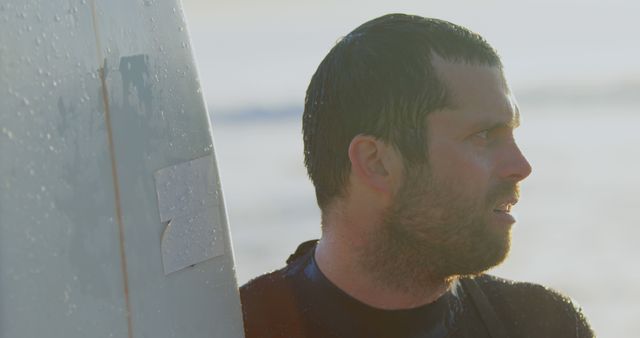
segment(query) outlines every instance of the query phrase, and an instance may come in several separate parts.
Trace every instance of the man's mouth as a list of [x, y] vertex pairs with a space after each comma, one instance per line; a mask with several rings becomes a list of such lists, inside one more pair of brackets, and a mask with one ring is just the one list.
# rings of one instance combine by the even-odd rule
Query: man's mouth
[[513, 206], [518, 202], [517, 199], [510, 199], [510, 200], [502, 202], [496, 206], [493, 210], [494, 212], [499, 213], [510, 213]]

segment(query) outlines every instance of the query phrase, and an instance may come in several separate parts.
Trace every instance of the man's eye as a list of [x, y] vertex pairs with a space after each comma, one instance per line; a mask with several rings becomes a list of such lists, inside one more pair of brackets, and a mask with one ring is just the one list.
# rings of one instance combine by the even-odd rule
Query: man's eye
[[477, 133], [474, 135], [484, 140], [487, 140], [489, 136], [489, 130], [484, 130], [482, 131]]

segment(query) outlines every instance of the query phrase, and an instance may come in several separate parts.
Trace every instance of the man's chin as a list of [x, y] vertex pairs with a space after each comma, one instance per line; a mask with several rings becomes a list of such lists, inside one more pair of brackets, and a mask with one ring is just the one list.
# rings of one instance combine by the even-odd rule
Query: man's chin
[[452, 276], [472, 276], [481, 274], [505, 261], [510, 250], [511, 242], [510, 229], [497, 233], [490, 231], [482, 242], [475, 243], [474, 248], [463, 254], [457, 255], [452, 255], [451, 264], [452, 269], [445, 275]]

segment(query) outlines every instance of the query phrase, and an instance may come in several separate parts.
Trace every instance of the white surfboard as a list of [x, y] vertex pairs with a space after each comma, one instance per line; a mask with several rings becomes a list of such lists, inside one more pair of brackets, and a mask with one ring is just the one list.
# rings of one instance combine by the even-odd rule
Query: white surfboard
[[61, 337], [215, 337], [234, 338], [243, 336], [241, 310], [230, 238], [212, 142], [211, 129], [196, 71], [179, 0], [3, 0], [0, 4], [0, 338]]

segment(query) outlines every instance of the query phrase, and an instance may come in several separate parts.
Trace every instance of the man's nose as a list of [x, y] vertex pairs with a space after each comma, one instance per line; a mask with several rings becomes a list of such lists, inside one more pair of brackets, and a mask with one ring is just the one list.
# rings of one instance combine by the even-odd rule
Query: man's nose
[[502, 161], [500, 171], [500, 176], [506, 179], [518, 182], [524, 179], [532, 173], [532, 167], [515, 142], [512, 142], [508, 148], [507, 148]]

